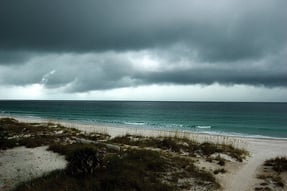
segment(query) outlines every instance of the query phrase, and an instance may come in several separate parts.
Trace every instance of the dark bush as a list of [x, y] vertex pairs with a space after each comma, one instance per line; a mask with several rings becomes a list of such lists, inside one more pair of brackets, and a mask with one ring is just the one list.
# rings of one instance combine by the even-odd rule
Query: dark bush
[[10, 139], [8, 139], [8, 133], [1, 125], [0, 127], [0, 150], [2, 150], [15, 147], [17, 145], [15, 141]]
[[287, 171], [287, 158], [285, 157], [276, 157], [275, 159], [271, 159], [266, 161], [264, 164], [266, 166], [272, 166], [272, 167], [276, 172], [280, 173], [285, 171], [286, 173]]
[[219, 174], [219, 173], [223, 174], [226, 173], [226, 170], [223, 168], [219, 169], [217, 169], [212, 172], [215, 174]]
[[97, 169], [103, 167], [103, 157], [97, 150], [93, 148], [92, 148], [87, 147], [76, 150], [67, 157], [67, 159], [69, 162], [67, 168], [67, 173], [74, 176], [84, 177], [90, 175], [95, 174]]
[[124, 153], [120, 156], [116, 155], [112, 157], [108, 160], [106, 177], [104, 177], [104, 181], [102, 183], [102, 190], [117, 190], [121, 191], [124, 190], [132, 190], [143, 191], [147, 190], [152, 191], [166, 191], [173, 190], [172, 187], [165, 183], [161, 182], [160, 178], [160, 174], [164, 173], [168, 167], [165, 160], [161, 156], [158, 152], [147, 150], [138, 150], [129, 150]]
[[219, 152], [218, 146], [214, 144], [206, 142], [204, 143], [203, 143], [199, 146], [203, 155], [209, 156], [217, 152]]
[[214, 159], [218, 161], [218, 165], [223, 166], [225, 165], [225, 159], [221, 157], [220, 156], [219, 154], [218, 156]]
[[0, 126], [0, 149], [4, 143], [6, 139], [5, 133], [3, 128]]

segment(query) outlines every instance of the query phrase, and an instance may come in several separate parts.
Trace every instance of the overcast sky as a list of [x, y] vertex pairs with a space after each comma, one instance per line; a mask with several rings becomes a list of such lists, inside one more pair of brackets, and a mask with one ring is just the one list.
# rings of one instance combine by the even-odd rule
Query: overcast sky
[[107, 100], [174, 100], [181, 101], [185, 100], [196, 101], [287, 101], [287, 0], [252, 0], [248, 1], [236, 0], [127, 0], [116, 1], [110, 0], [1, 0], [0, 5], [0, 99], [84, 99]]

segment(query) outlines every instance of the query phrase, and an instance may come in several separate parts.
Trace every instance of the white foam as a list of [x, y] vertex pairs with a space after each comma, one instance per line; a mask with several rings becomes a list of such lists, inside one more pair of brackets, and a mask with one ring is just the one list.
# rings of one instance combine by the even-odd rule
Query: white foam
[[133, 125], [142, 126], [146, 124], [143, 122], [124, 122], [124, 124], [129, 125]]
[[196, 126], [196, 128], [203, 129], [211, 129], [211, 126]]

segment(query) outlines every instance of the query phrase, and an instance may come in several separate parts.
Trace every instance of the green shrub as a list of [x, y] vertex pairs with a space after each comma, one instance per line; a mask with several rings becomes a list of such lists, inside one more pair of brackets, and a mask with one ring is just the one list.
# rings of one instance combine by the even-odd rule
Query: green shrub
[[76, 150], [67, 157], [67, 159], [69, 162], [67, 168], [67, 173], [74, 176], [77, 176], [81, 177], [90, 175], [95, 174], [96, 170], [102, 167], [103, 167], [103, 158], [102, 156], [97, 150], [92, 148], [85, 147], [80, 149]]
[[203, 143], [199, 146], [201, 151], [203, 155], [209, 156], [217, 152], [219, 152], [219, 150], [218, 146], [212, 143], [204, 142], [206, 143]]
[[225, 165], [225, 159], [221, 157], [220, 156], [219, 154], [218, 156], [214, 159], [218, 161], [218, 165], [223, 166]]
[[16, 141], [9, 139], [8, 138], [8, 133], [4, 128], [0, 126], [0, 150], [2, 150], [15, 147], [16, 145], [17, 147], [17, 145]]
[[274, 159], [272, 159], [265, 161], [264, 165], [267, 166], [272, 166], [273, 170], [274, 170], [279, 173], [283, 172], [287, 172], [287, 158], [285, 157], [277, 157]]
[[2, 148], [4, 144], [6, 139], [6, 134], [5, 136], [6, 132], [5, 134], [4, 129], [3, 127], [0, 127], [0, 150]]
[[102, 184], [102, 190], [134, 190], [143, 191], [147, 190], [152, 191], [164, 191], [173, 190], [172, 186], [170, 186], [160, 180], [160, 175], [165, 172], [166, 168], [168, 168], [165, 160], [161, 157], [160, 153], [154, 151], [146, 150], [141, 150], [133, 149], [125, 152], [121, 155], [115, 155], [108, 159], [107, 160], [107, 173]]

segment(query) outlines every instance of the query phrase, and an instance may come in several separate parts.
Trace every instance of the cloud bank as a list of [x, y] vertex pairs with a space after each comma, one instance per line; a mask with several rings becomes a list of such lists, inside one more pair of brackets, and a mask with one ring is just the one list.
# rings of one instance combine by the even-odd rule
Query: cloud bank
[[109, 0], [102, 1], [98, 0], [79, 0], [44, 1], [34, 0], [18, 1], [2, 0], [0, 4], [0, 86], [25, 86], [35, 84], [41, 84], [48, 89], [55, 89], [60, 88], [64, 92], [84, 92], [151, 85], [190, 85], [194, 84], [209, 85], [217, 83], [228, 86], [239, 84], [255, 86], [276, 87], [286, 88], [287, 84], [287, 24], [287, 0], [256, 0], [245, 2], [238, 0], [201, 1], [197, 0], [148, 0], [144, 1], [124, 0], [119, 3]]

